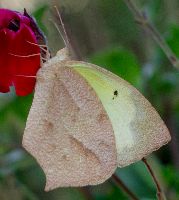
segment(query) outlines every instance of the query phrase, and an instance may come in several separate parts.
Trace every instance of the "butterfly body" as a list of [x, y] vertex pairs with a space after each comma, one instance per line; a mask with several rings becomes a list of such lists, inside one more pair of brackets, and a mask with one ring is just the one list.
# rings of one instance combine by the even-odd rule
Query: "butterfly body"
[[33, 103], [29, 114], [23, 139], [23, 145], [36, 159], [45, 172], [47, 180], [46, 190], [50, 190], [58, 187], [71, 186], [78, 186], [93, 185], [101, 183], [108, 179], [114, 172], [117, 166], [123, 167], [139, 160], [165, 144], [170, 140], [170, 135], [165, 125], [155, 110], [147, 100], [132, 86], [124, 80], [110, 72], [95, 65], [84, 62], [70, 60], [67, 54], [63, 50], [45, 64], [39, 71], [37, 77], [37, 81]]

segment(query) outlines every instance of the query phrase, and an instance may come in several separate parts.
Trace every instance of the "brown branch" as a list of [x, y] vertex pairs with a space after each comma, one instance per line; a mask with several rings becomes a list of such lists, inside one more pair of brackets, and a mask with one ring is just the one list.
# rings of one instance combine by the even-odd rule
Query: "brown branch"
[[133, 14], [135, 18], [135, 19], [150, 35], [161, 48], [168, 58], [173, 66], [179, 70], [179, 59], [177, 57], [171, 49], [158, 31], [149, 21], [146, 15], [142, 12], [140, 10], [136, 5], [136, 4], [135, 0], [124, 0], [124, 1]]
[[113, 174], [112, 177], [112, 178], [121, 189], [133, 200], [139, 200], [131, 190], [130, 192], [130, 190], [122, 181], [117, 175]]
[[152, 177], [153, 180], [156, 186], [157, 190], [157, 196], [158, 200], [166, 200], [165, 194], [164, 194], [162, 190], [159, 182], [157, 178], [154, 173], [154, 172], [149, 163], [148, 163], [146, 158], [143, 158], [142, 160], [149, 172]]
[[94, 199], [92, 193], [90, 191], [89, 187], [80, 187], [78, 188], [79, 192], [81, 192], [85, 199], [86, 200], [93, 200]]

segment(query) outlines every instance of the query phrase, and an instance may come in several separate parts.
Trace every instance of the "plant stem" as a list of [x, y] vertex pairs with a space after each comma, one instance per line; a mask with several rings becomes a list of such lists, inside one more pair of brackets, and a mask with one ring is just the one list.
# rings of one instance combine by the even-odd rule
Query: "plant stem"
[[122, 181], [117, 175], [113, 174], [112, 177], [112, 178], [123, 191], [133, 200], [139, 200], [131, 190], [130, 192], [130, 190]]
[[90, 187], [79, 187], [78, 189], [83, 195], [85, 199], [86, 200], [93, 200], [93, 196], [90, 191], [89, 188]]
[[136, 5], [135, 0], [124, 0], [124, 1], [133, 14], [135, 18], [136, 21], [147, 31], [156, 42], [161, 48], [164, 52], [170, 61], [173, 66], [179, 70], [179, 60], [172, 50], [171, 49], [166, 42], [162, 37], [158, 31], [149, 21], [145, 13], [141, 12], [139, 8]]
[[154, 172], [151, 167], [146, 158], [143, 158], [142, 160], [149, 172], [150, 173], [155, 184], [157, 189], [157, 196], [158, 200], [166, 200], [165, 194], [163, 193], [159, 182], [156, 176], [155, 176]]

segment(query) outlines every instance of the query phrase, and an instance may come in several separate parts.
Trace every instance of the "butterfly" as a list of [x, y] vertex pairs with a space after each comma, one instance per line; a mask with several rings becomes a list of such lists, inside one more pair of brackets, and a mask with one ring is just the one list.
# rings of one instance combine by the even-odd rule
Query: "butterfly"
[[37, 73], [37, 80], [33, 102], [29, 113], [23, 138], [23, 147], [32, 155], [33, 155], [42, 168], [46, 176], [46, 183], [45, 190], [48, 191], [60, 187], [73, 187], [91, 185], [96, 185], [102, 183], [112, 176], [117, 167], [123, 167], [140, 160], [162, 146], [169, 142], [171, 138], [168, 129], [157, 112], [143, 95], [129, 83], [116, 75], [98, 66], [86, 62], [71, 60], [68, 54], [68, 48], [64, 48], [58, 52], [56, 56], [48, 60]]

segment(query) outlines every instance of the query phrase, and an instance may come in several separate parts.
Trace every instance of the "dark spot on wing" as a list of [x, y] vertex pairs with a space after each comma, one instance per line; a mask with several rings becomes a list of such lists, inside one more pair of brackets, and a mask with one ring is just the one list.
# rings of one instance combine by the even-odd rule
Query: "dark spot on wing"
[[52, 131], [54, 126], [53, 123], [45, 119], [44, 121], [44, 125], [47, 131]]
[[112, 99], [114, 100], [116, 96], [117, 98], [118, 95], [118, 91], [116, 89], [113, 94], [114, 95]]
[[104, 113], [100, 113], [98, 116], [98, 119], [97, 119], [99, 123], [103, 123], [107, 118], [107, 117]]
[[118, 95], [118, 91], [116, 89], [114, 92], [115, 97], [116, 96]]

